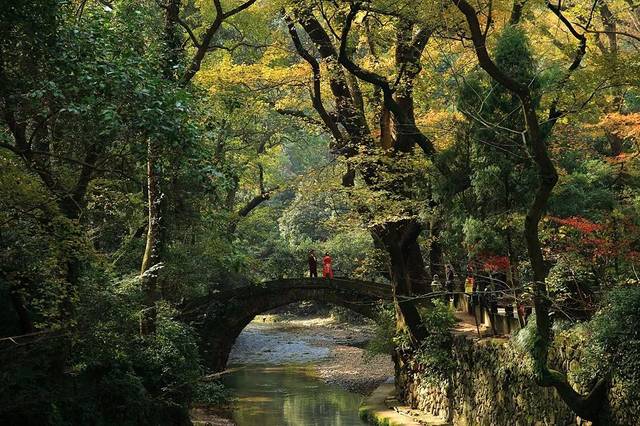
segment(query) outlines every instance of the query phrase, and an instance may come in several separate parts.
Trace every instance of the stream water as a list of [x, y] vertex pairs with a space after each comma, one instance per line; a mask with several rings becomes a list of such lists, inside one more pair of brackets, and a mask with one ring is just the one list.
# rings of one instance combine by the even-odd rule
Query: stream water
[[286, 331], [272, 329], [267, 325], [252, 323], [243, 332], [237, 340], [230, 357], [232, 372], [223, 376], [223, 381], [236, 401], [233, 405], [232, 414], [234, 423], [238, 426], [346, 426], [366, 424], [358, 418], [358, 409], [362, 400], [362, 396], [325, 383], [313, 375], [313, 362], [327, 357], [330, 352], [328, 347], [309, 343], [308, 339]]
[[224, 383], [231, 391], [236, 399], [233, 411], [233, 421], [239, 426], [348, 426], [365, 424], [358, 418], [358, 409], [363, 397], [326, 384], [311, 375], [308, 367], [298, 365], [278, 366], [252, 365], [241, 368], [225, 376]]

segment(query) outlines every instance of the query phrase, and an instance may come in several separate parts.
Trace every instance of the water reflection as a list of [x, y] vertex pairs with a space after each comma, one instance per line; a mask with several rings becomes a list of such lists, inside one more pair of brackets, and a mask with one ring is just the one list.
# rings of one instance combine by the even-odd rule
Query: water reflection
[[362, 397], [328, 385], [309, 375], [309, 370], [301, 366], [270, 367], [262, 366], [247, 366], [224, 376], [224, 382], [237, 399], [233, 414], [234, 420], [238, 426], [348, 426], [366, 424], [358, 418], [358, 409]]

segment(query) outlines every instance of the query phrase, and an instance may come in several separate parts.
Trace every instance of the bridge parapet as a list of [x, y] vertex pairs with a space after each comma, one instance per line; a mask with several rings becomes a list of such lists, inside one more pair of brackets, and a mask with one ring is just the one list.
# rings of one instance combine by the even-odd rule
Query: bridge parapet
[[281, 294], [289, 291], [298, 290], [302, 291], [311, 290], [338, 292], [349, 292], [363, 295], [366, 299], [375, 298], [390, 302], [393, 298], [392, 285], [340, 277], [332, 279], [316, 278], [285, 278], [262, 282], [216, 292], [210, 295], [197, 298], [186, 303], [183, 309], [183, 319], [192, 321], [209, 311], [218, 307], [226, 305], [228, 301], [235, 300], [239, 298], [247, 298]]
[[257, 315], [294, 302], [308, 300], [322, 301], [345, 307], [366, 316], [373, 317], [379, 302], [392, 300], [393, 296], [392, 287], [389, 285], [345, 278], [324, 279], [320, 278], [286, 278], [249, 285], [216, 293], [191, 302], [185, 306], [182, 318], [198, 328], [202, 337], [201, 349], [210, 369], [217, 371], [225, 368], [229, 353], [237, 337], [245, 326]]

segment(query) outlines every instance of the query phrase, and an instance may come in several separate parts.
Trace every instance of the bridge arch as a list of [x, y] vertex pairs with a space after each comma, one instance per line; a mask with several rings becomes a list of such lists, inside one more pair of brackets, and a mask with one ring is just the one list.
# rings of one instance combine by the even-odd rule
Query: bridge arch
[[295, 279], [282, 279], [245, 286], [221, 292], [200, 300], [198, 308], [192, 309], [191, 315], [199, 317], [199, 321], [193, 321], [197, 326], [201, 339], [201, 351], [207, 369], [215, 372], [224, 370], [232, 347], [241, 331], [258, 315], [276, 308], [300, 301], [308, 300], [325, 302], [344, 307], [370, 318], [374, 317], [376, 304], [382, 300], [392, 300], [392, 290], [390, 285], [340, 278], [331, 279], [313, 278], [297, 278]]

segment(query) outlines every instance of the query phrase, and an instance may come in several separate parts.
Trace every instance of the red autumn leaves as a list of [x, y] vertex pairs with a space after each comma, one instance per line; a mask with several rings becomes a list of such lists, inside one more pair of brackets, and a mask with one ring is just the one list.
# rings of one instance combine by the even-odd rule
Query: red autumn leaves
[[552, 242], [552, 250], [565, 252], [569, 251], [576, 252], [595, 260], [607, 260], [617, 257], [622, 257], [628, 260], [634, 261], [638, 259], [640, 253], [636, 250], [639, 240], [638, 227], [628, 219], [620, 220], [611, 219], [604, 224], [596, 223], [582, 217], [576, 216], [565, 218], [551, 216], [547, 219], [556, 225], [549, 237]]

